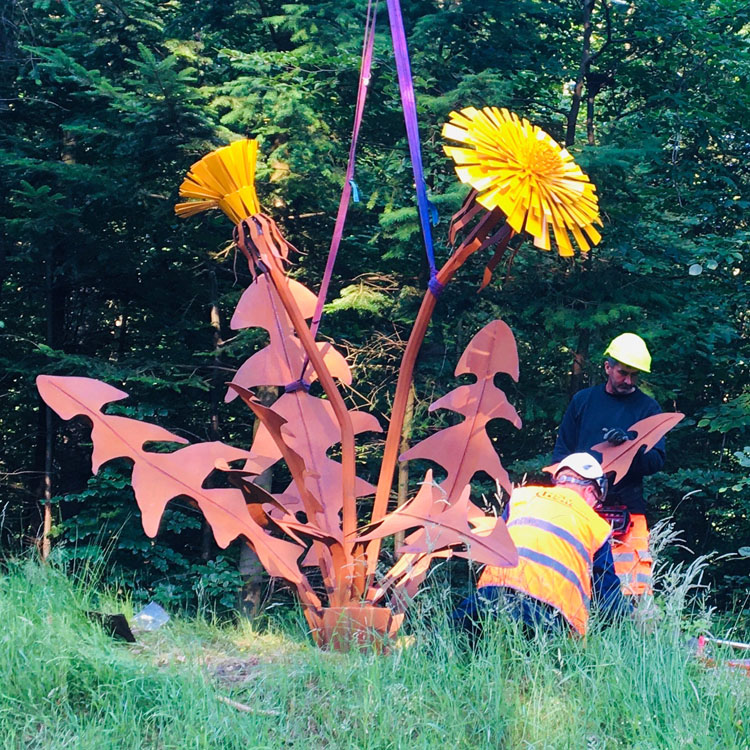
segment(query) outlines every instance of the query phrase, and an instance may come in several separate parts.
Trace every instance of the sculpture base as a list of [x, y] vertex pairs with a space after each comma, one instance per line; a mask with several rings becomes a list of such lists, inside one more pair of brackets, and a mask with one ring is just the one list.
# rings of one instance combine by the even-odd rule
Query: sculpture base
[[316, 622], [310, 622], [312, 629], [312, 636], [318, 646], [336, 651], [365, 650], [372, 648], [384, 652], [388, 650], [388, 641], [395, 636], [403, 620], [404, 614], [394, 614], [388, 607], [361, 606], [354, 604], [350, 606], [325, 608], [320, 618], [316, 617]]

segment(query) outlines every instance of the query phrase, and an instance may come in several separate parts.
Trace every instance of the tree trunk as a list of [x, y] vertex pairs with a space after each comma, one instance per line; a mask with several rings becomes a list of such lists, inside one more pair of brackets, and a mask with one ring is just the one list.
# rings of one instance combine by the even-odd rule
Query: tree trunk
[[585, 364], [588, 358], [590, 341], [590, 332], [584, 329], [579, 335], [577, 346], [573, 358], [572, 370], [569, 385], [569, 399], [585, 386], [586, 371]]
[[567, 118], [567, 124], [565, 142], [566, 149], [575, 143], [577, 122], [582, 99], [585, 80], [590, 68], [591, 58], [592, 14], [596, 0], [583, 0], [581, 5], [582, 13], [583, 39], [580, 63], [570, 109]]
[[[52, 490], [52, 479], [54, 456], [55, 428], [51, 409], [40, 400], [44, 416], [40, 415], [40, 425], [37, 454], [43, 454], [41, 491], [42, 503], [42, 532], [38, 543], [42, 559], [47, 560], [51, 546], [49, 535], [52, 524], [52, 510], [51, 506]], [[52, 245], [47, 255], [45, 269], [46, 345], [55, 350], [61, 346], [64, 327], [64, 305], [65, 295], [61, 285], [56, 283], [55, 274], [62, 249], [60, 245]]]
[[43, 500], [43, 527], [41, 549], [41, 555], [43, 562], [48, 559], [51, 549], [50, 535], [52, 523], [52, 513], [51, 508], [52, 486], [53, 451], [54, 439], [52, 417], [52, 412], [49, 407], [45, 407], [45, 459]]
[[594, 111], [594, 102], [596, 93], [594, 89], [587, 86], [587, 115], [586, 119], [587, 137], [587, 143], [591, 146], [595, 145]]

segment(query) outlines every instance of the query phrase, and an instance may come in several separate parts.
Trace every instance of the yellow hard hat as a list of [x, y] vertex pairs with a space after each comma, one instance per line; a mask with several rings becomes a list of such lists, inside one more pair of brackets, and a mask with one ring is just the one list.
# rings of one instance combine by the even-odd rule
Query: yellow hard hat
[[643, 339], [634, 333], [623, 333], [612, 340], [604, 354], [624, 364], [650, 374], [651, 360], [651, 356]]

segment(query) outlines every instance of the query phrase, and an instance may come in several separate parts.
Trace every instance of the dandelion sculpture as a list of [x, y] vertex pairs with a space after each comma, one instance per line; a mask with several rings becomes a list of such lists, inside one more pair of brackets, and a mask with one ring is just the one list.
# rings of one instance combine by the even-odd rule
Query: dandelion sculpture
[[462, 182], [469, 184], [477, 191], [476, 202], [488, 210], [500, 208], [513, 232], [525, 231], [533, 237], [535, 246], [550, 251], [550, 226], [562, 256], [572, 256], [574, 252], [569, 237], [570, 231], [582, 250], [587, 251], [602, 239], [593, 224], [601, 224], [595, 187], [574, 161], [571, 155], [541, 129], [505, 109], [486, 107], [480, 110], [471, 107], [450, 114], [450, 121], [443, 128], [443, 137], [466, 144], [466, 148], [444, 146], [444, 152], [456, 162], [456, 174]]
[[[239, 536], [251, 545], [270, 574], [287, 579], [296, 589], [316, 643], [338, 648], [396, 632], [409, 602], [434, 558], [458, 555], [496, 566], [516, 565], [518, 557], [502, 520], [486, 515], [470, 502], [470, 482], [478, 470], [486, 471], [510, 491], [511, 483], [485, 430], [489, 421], [501, 417], [520, 429], [520, 416], [492, 380], [499, 371], [518, 379], [518, 359], [513, 335], [505, 322], [493, 321], [474, 336], [457, 365], [456, 375], [471, 374], [475, 382], [459, 386], [433, 403], [430, 409], [451, 409], [465, 419], [414, 445], [403, 458], [425, 458], [443, 467], [446, 477], [438, 483], [429, 471], [418, 493], [399, 508], [387, 514], [406, 402], [416, 356], [438, 295], [469, 256], [484, 247], [496, 246], [495, 259], [501, 256], [514, 232], [528, 231], [542, 247], [549, 244], [549, 225], [563, 253], [568, 252], [567, 232], [598, 242], [595, 191], [565, 152], [538, 129], [503, 111], [468, 109], [452, 117], [445, 134], [475, 148], [446, 148], [458, 165], [459, 175], [482, 192], [478, 203], [471, 197], [451, 223], [451, 242], [464, 229], [468, 233], [434, 277], [418, 315], [402, 362], [377, 488], [356, 476], [355, 436], [381, 427], [371, 414], [348, 409], [336, 383], [352, 382], [347, 362], [331, 344], [317, 342], [308, 321], [317, 309], [315, 295], [284, 272], [291, 249], [271, 217], [261, 212], [253, 183], [258, 148], [254, 141], [243, 140], [213, 152], [193, 165], [179, 192], [187, 200], [175, 206], [177, 214], [186, 217], [207, 209], [221, 209], [235, 225], [235, 245], [247, 260], [253, 280], [239, 302], [231, 322], [232, 328], [263, 327], [269, 332], [269, 345], [248, 358], [229, 384], [226, 400], [241, 399], [261, 423], [249, 451], [216, 442], [185, 446], [168, 453], [145, 450], [146, 444], [186, 442], [164, 428], [105, 413], [106, 404], [127, 397], [127, 393], [89, 378], [38, 376], [38, 386], [44, 400], [65, 420], [83, 414], [92, 424], [94, 472], [105, 462], [123, 456], [133, 460], [133, 485], [147, 535], [155, 536], [166, 504], [180, 494], [195, 499], [223, 548]], [[410, 530], [398, 561], [387, 573], [375, 575], [382, 537]], [[293, 480], [282, 493], [272, 494], [260, 488], [252, 479], [282, 459]], [[280, 385], [285, 391], [270, 408], [260, 404], [250, 389], [260, 385]], [[358, 498], [376, 492], [370, 521], [359, 527]], [[232, 488], [203, 488], [204, 479], [218, 467], [229, 478]], [[304, 570], [315, 565], [321, 571], [322, 590], [313, 586]], [[336, 443], [341, 445], [341, 463], [330, 458], [328, 452]], [[311, 384], [316, 377], [325, 397], [319, 398]]]
[[191, 199], [187, 202], [175, 205], [175, 212], [178, 216], [188, 217], [213, 208], [220, 208], [235, 224], [248, 216], [259, 213], [260, 207], [254, 185], [257, 156], [257, 140], [243, 139], [213, 152], [194, 164], [180, 187], [180, 196]]

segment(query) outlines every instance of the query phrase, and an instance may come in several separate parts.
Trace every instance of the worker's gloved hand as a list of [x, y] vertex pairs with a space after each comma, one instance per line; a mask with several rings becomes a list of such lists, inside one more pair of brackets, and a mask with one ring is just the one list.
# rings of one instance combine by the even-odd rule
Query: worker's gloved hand
[[603, 436], [603, 440], [608, 442], [612, 445], [618, 446], [630, 439], [626, 431], [621, 428], [603, 428], [604, 435]]

